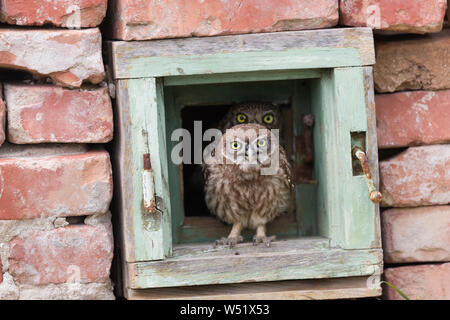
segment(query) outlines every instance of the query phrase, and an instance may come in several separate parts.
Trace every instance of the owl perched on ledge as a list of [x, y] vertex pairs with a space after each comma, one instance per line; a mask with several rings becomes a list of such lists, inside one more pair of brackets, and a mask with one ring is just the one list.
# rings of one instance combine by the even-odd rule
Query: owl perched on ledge
[[231, 232], [228, 237], [216, 241], [216, 245], [220, 244], [232, 246], [242, 241], [241, 232], [243, 228], [257, 229], [253, 239], [254, 244], [265, 243], [268, 247], [275, 237], [267, 237], [266, 232], [266, 224], [287, 210], [290, 204], [292, 186], [290, 165], [286, 158], [284, 149], [279, 145], [278, 138], [262, 125], [256, 124], [241, 124], [226, 130], [217, 144], [214, 152], [207, 157], [203, 168], [205, 185], [205, 199], [208, 209], [221, 220], [233, 225]]

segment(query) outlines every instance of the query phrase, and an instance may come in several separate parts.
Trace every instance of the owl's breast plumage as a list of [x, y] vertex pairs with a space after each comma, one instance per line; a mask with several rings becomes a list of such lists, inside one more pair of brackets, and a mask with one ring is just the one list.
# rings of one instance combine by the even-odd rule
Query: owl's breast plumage
[[208, 209], [220, 219], [231, 224], [239, 222], [245, 227], [254, 229], [259, 225], [268, 223], [288, 209], [291, 191], [288, 176], [283, 174], [266, 176], [246, 174], [226, 165], [214, 165], [206, 167], [205, 182], [205, 198]]

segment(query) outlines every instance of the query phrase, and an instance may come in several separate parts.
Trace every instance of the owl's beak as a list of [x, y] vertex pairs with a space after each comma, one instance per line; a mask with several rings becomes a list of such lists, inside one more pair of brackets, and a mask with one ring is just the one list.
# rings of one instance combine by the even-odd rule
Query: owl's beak
[[254, 162], [256, 158], [255, 156], [256, 154], [252, 151], [254, 150], [249, 149], [248, 146], [246, 147], [245, 156], [249, 163], [253, 163]]

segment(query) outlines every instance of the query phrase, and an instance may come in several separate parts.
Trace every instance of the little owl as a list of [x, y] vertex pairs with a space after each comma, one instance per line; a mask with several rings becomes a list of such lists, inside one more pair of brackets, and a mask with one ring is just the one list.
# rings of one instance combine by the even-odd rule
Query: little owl
[[278, 138], [265, 127], [258, 124], [241, 124], [226, 130], [215, 146], [215, 150], [206, 156], [203, 168], [205, 185], [205, 201], [208, 209], [220, 219], [225, 222], [233, 225], [229, 236], [216, 241], [215, 245], [220, 244], [232, 246], [244, 240], [241, 235], [242, 228], [257, 229], [253, 238], [254, 244], [263, 243], [269, 246], [274, 237], [266, 237], [266, 224], [287, 210], [289, 206], [292, 188], [290, 167], [283, 148], [279, 145]]
[[256, 123], [264, 126], [270, 129], [280, 129], [281, 131], [280, 111], [278, 107], [270, 103], [262, 102], [245, 102], [232, 106], [230, 109], [222, 120], [219, 125], [219, 129], [223, 132], [227, 129], [239, 124], [252, 123]]

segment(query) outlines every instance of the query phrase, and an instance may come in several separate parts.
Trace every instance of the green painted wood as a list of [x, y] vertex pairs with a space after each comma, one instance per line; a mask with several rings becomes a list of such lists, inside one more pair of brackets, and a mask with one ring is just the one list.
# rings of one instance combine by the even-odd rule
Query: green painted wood
[[[168, 200], [166, 160], [165, 153], [165, 135], [161, 127], [161, 118], [164, 119], [164, 105], [161, 96], [162, 85], [154, 78], [146, 79], [133, 79], [128, 81], [128, 85], [132, 139], [131, 145], [133, 157], [133, 172], [129, 173], [133, 175], [133, 223], [135, 238], [134, 244], [136, 261], [143, 261], [161, 259], [171, 254], [170, 202]], [[143, 168], [143, 156], [145, 152], [149, 152], [154, 175], [155, 193], [162, 200], [158, 204], [158, 210], [152, 214], [145, 212], [143, 205], [143, 190], [142, 186]]]
[[296, 198], [297, 212], [298, 230], [299, 236], [310, 236], [318, 234], [317, 227], [317, 217], [316, 219], [317, 211], [317, 184], [297, 184], [295, 187], [295, 196]]
[[[298, 225], [298, 231], [300, 236], [311, 236], [317, 234], [317, 217], [316, 219], [317, 205], [316, 201], [317, 193], [317, 184], [304, 184], [300, 183], [295, 185], [296, 210]], [[309, 82], [307, 81], [296, 81], [294, 84], [294, 89], [292, 103], [294, 130], [294, 136], [297, 136], [303, 133], [303, 128], [301, 122], [302, 113], [303, 114], [311, 113], [311, 98]], [[297, 158], [296, 162], [300, 160]]]
[[321, 73], [320, 69], [302, 69], [298, 70], [279, 70], [271, 71], [249, 72], [226, 73], [220, 74], [205, 74], [189, 76], [170, 76], [164, 78], [164, 86], [176, 86], [187, 85], [202, 84], [215, 83], [244, 82], [284, 80], [316, 78], [320, 78]]
[[[173, 243], [178, 243], [178, 234], [177, 230], [183, 225], [184, 220], [183, 197], [182, 189], [183, 187], [181, 183], [182, 179], [182, 164], [177, 166], [174, 162], [170, 161], [168, 163], [168, 172], [170, 195], [172, 226], [172, 235]], [[165, 101], [165, 113], [166, 117], [165, 122], [166, 127], [167, 151], [167, 155], [168, 159], [171, 159], [171, 151], [175, 145], [179, 143], [178, 141], [171, 141], [171, 135], [174, 130], [182, 127], [180, 106], [175, 103], [175, 96], [171, 87], [166, 87], [164, 91]]]
[[109, 42], [111, 54], [111, 63], [115, 79], [156, 76], [171, 76], [197, 74], [204, 74], [272, 70], [324, 68], [370, 65], [374, 64], [375, 59], [372, 30], [368, 28], [338, 28], [334, 29], [310, 30], [211, 37], [195, 37], [180, 39], [170, 39], [146, 41], [119, 41]]
[[[130, 282], [130, 287], [135, 289], [146, 288], [203, 285], [288, 280], [299, 279], [314, 279], [372, 275], [383, 259], [381, 249], [361, 250], [347, 250], [326, 248], [314, 249], [307, 249], [302, 246], [302, 240], [287, 240], [285, 241], [275, 242], [273, 248], [254, 247], [251, 243], [243, 245], [251, 246], [253, 250], [240, 250], [239, 246], [226, 254], [218, 254], [209, 247], [199, 245], [196, 253], [194, 249], [190, 250], [190, 254], [184, 254], [178, 257], [161, 261], [138, 263], [130, 264], [131, 272], [136, 275]], [[277, 245], [281, 246], [281, 250], [277, 250]], [[176, 247], [173, 254], [176, 254]]]
[[[364, 175], [353, 176], [352, 170], [351, 141], [350, 132], [367, 132], [367, 119], [363, 68], [337, 68], [334, 72], [335, 90], [340, 128], [339, 134], [341, 141], [339, 153], [339, 166], [345, 168], [345, 175], [340, 175], [341, 185], [349, 186], [344, 191], [340, 193], [341, 205], [341, 220], [344, 226], [342, 243], [342, 247], [348, 249], [370, 248], [375, 239], [374, 214], [376, 205], [368, 198], [367, 183]], [[365, 146], [367, 146], [367, 133]]]
[[[121, 109], [121, 111], [129, 117], [129, 147], [130, 159], [131, 163], [126, 164], [124, 175], [128, 175], [127, 179], [131, 179], [131, 186], [132, 190], [126, 190], [128, 199], [127, 210], [124, 214], [129, 218], [125, 220], [126, 232], [130, 232], [134, 237], [130, 250], [135, 251], [128, 256], [134, 261], [145, 261], [155, 259], [160, 259], [164, 257], [162, 246], [153, 244], [162, 243], [162, 238], [161, 229], [154, 226], [159, 224], [155, 216], [149, 216], [145, 211], [143, 207], [143, 154], [149, 151], [147, 137], [148, 128], [147, 119], [148, 106], [156, 94], [155, 87], [149, 80], [145, 79], [123, 81], [120, 86], [127, 88], [127, 101], [122, 102], [124, 106], [128, 106], [128, 110]], [[120, 96], [119, 99], [124, 98]]]
[[148, 142], [152, 167], [154, 171], [155, 187], [156, 196], [160, 197], [160, 205], [156, 202], [162, 215], [160, 223], [161, 223], [160, 229], [162, 230], [162, 245], [164, 256], [170, 256], [172, 252], [172, 238], [170, 194], [168, 178], [168, 167], [170, 159], [167, 153], [166, 123], [164, 97], [164, 88], [162, 79], [152, 78], [148, 78], [149, 90], [155, 93], [150, 101], [148, 108], [147, 120], [148, 128]]
[[[225, 38], [164, 40], [141, 43], [114, 43], [112, 55], [116, 78], [149, 78], [120, 81], [118, 102], [124, 107], [119, 112], [126, 134], [120, 138], [121, 154], [126, 156], [120, 160], [124, 215], [122, 220], [125, 238], [127, 287], [136, 289], [156, 287], [338, 277], [367, 276], [382, 265], [382, 253], [380, 247], [377, 208], [368, 198], [365, 177], [352, 174], [351, 147], [351, 132], [368, 131], [366, 144], [371, 164], [376, 163], [373, 151], [376, 145], [374, 122], [374, 106], [368, 102], [367, 68], [354, 67], [373, 63], [373, 49], [370, 30], [346, 29], [320, 32], [283, 33], [264, 35], [247, 35]], [[316, 160], [314, 174], [317, 184], [296, 186], [298, 217], [283, 230], [296, 229], [301, 235], [316, 234], [327, 238], [325, 246], [320, 246], [324, 239], [317, 239], [306, 245], [303, 238], [275, 242], [271, 248], [244, 244], [232, 249], [212, 249], [209, 243], [182, 247], [176, 246], [172, 256], [172, 242], [180, 242], [180, 233], [186, 239], [212, 240], [198, 224], [194, 229], [183, 229], [182, 191], [178, 167], [170, 162], [171, 141], [168, 133], [181, 124], [179, 116], [182, 105], [226, 105], [247, 100], [258, 100], [276, 103], [292, 103], [297, 109], [292, 118], [297, 125], [300, 111], [310, 109], [315, 116], [314, 143]], [[158, 211], [150, 216], [143, 210], [143, 156], [145, 152], [150, 152]], [[294, 79], [305, 79], [310, 89], [294, 87]], [[228, 230], [225, 226], [219, 230], [213, 228], [217, 235]], [[190, 46], [190, 42], [204, 45], [200, 47]], [[295, 125], [296, 134], [302, 131]], [[331, 37], [313, 37], [320, 34]]]
[[353, 48], [308, 48], [306, 49], [297, 49], [282, 51], [266, 51], [230, 53], [223, 53], [192, 55], [165, 56], [151, 57], [143, 57], [134, 59], [130, 67], [127, 77], [133, 78], [146, 77], [161, 77], [183, 75], [214, 74], [219, 73], [257, 71], [279, 70], [288, 69], [304, 69], [331, 68], [343, 66], [357, 66], [362, 64], [358, 51]]
[[322, 156], [319, 160], [319, 178], [320, 182], [318, 200], [320, 205], [319, 214], [319, 233], [328, 236], [332, 239], [332, 244], [348, 249], [369, 248], [376, 237], [374, 223], [375, 204], [369, 201], [366, 181], [363, 175], [353, 176], [351, 148], [351, 132], [367, 132], [367, 120], [363, 72], [363, 68], [337, 68], [332, 71], [320, 85], [316, 86], [315, 95], [322, 100], [314, 107], [319, 126], [315, 127], [315, 133], [322, 135], [317, 139], [315, 154]]
[[343, 190], [343, 186], [338, 186], [338, 179], [337, 177], [340, 173], [336, 163], [333, 159], [337, 157], [338, 153], [337, 124], [337, 114], [336, 103], [334, 95], [334, 85], [332, 75], [332, 70], [329, 71], [323, 75], [320, 81], [311, 81], [311, 93], [312, 111], [315, 118], [314, 135], [314, 144], [315, 172], [318, 183], [317, 194], [317, 229], [319, 235], [330, 238], [332, 246], [338, 246], [340, 239], [340, 223], [338, 216], [339, 201], [337, 195], [340, 190]]

